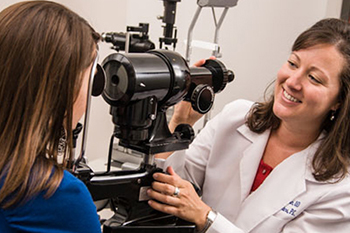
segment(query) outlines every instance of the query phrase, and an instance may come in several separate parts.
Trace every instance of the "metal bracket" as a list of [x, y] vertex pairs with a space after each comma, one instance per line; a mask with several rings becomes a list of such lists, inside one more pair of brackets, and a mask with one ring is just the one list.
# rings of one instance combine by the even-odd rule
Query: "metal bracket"
[[[211, 7], [214, 19], [215, 27], [216, 25], [215, 31], [214, 42], [215, 48], [213, 51], [212, 55], [216, 57], [221, 57], [220, 51], [220, 47], [218, 46], [219, 32], [221, 26], [229, 8], [237, 5], [238, 0], [198, 0], [197, 3], [198, 7], [193, 18], [188, 31], [187, 42], [186, 54], [186, 58], [187, 62], [190, 62], [190, 58], [192, 46], [192, 40], [193, 30], [201, 11], [203, 7]], [[215, 13], [215, 8], [224, 8], [219, 20], [217, 22], [217, 19]]]

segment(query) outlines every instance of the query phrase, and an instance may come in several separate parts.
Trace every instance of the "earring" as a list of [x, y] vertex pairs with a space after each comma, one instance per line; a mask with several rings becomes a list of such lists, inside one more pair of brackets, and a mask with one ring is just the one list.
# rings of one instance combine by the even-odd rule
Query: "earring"
[[58, 148], [58, 155], [63, 155], [64, 151], [65, 152], [67, 144], [66, 135], [64, 127], [62, 127], [61, 130], [61, 135], [59, 139]]
[[335, 118], [335, 111], [332, 111], [331, 114], [330, 121], [333, 121]]

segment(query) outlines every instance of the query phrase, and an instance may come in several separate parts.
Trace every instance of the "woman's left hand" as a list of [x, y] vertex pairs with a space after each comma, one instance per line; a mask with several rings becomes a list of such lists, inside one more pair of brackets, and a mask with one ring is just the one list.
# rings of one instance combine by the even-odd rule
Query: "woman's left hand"
[[201, 230], [204, 226], [206, 221], [206, 217], [211, 208], [202, 201], [196, 192], [193, 186], [190, 182], [184, 180], [175, 173], [172, 167], [168, 167], [166, 171], [170, 174], [159, 173], [155, 173], [152, 177], [156, 180], [152, 183], [152, 189], [149, 189], [147, 192], [150, 198], [155, 199], [149, 201], [149, 205], [156, 210], [176, 216], [180, 218], [196, 224], [198, 230]]

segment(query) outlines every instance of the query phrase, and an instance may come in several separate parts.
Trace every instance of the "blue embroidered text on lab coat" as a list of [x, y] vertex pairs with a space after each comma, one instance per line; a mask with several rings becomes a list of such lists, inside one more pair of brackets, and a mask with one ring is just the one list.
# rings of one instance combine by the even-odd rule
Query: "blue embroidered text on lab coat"
[[300, 206], [301, 202], [299, 201], [291, 201], [289, 204], [281, 209], [282, 211], [290, 215], [295, 216], [299, 206]]

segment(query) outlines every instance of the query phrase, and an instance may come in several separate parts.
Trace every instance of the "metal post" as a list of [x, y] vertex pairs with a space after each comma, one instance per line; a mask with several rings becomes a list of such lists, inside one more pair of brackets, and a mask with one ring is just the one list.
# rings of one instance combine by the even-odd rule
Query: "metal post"
[[191, 23], [189, 27], [187, 41], [186, 56], [186, 60], [188, 63], [190, 62], [191, 46], [192, 39], [193, 29], [195, 25], [200, 13], [203, 7], [199, 6], [198, 7], [193, 18]]
[[[217, 44], [218, 44], [219, 34], [218, 36], [219, 32], [219, 31], [221, 27], [225, 17], [227, 13], [229, 8], [228, 7], [224, 7], [226, 8], [224, 9], [220, 18], [217, 24], [216, 25], [214, 40], [214, 43]], [[215, 48], [217, 49], [213, 51], [213, 56], [218, 57], [220, 56], [219, 51], [219, 46]]]

